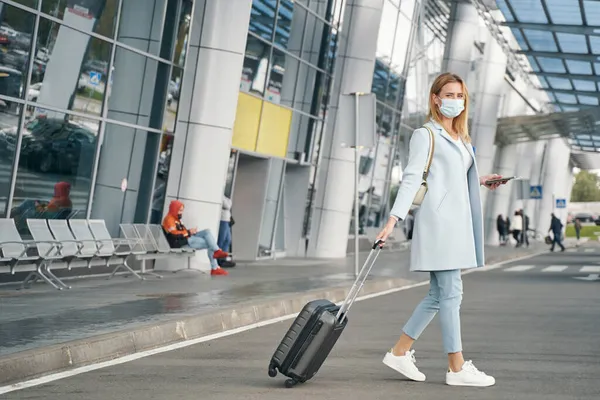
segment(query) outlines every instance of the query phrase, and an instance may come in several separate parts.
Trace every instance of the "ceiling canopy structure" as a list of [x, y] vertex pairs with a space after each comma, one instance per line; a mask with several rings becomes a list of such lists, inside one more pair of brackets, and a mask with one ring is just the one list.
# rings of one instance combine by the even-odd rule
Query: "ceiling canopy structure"
[[[506, 20], [498, 23], [510, 28], [520, 48], [514, 51], [527, 59], [531, 69], [530, 74], [536, 76], [541, 89], [546, 91], [554, 112], [550, 114], [499, 119], [497, 142], [503, 143], [527, 140], [536, 140], [559, 136], [568, 138], [575, 153], [600, 153], [600, 0], [496, 0], [496, 4]], [[600, 158], [600, 154], [588, 154], [593, 157], [577, 157], [581, 161]]]

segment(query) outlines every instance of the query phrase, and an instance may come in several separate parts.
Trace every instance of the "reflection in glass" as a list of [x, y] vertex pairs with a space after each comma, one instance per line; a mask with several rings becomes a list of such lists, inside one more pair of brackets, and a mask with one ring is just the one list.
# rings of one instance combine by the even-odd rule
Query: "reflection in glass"
[[36, 53], [42, 67], [33, 69], [40, 72], [32, 74], [30, 89], [28, 95], [28, 100], [38, 103], [42, 107], [36, 109], [32, 107], [28, 110], [29, 116], [34, 117], [40, 113], [46, 113], [42, 106], [47, 106], [97, 115], [101, 114], [102, 104], [106, 90], [108, 63], [110, 57], [111, 45], [104, 41], [79, 32], [41, 17], [38, 34]]
[[20, 151], [20, 156], [11, 215], [22, 231], [26, 230], [25, 219], [30, 218], [85, 218], [98, 131], [98, 122], [64, 114], [52, 116], [39, 115], [25, 124]]
[[163, 117], [163, 129], [170, 133], [174, 133], [177, 117], [178, 106], [179, 100], [181, 83], [183, 76], [183, 70], [177, 67], [173, 67], [170, 80], [169, 80], [165, 113]]
[[7, 112], [4, 110], [0, 109], [0, 218], [5, 217], [8, 200], [12, 170], [15, 155], [17, 136], [21, 113], [16, 114]]
[[[31, 40], [35, 18], [33, 14], [3, 3], [2, 4], [2, 10], [0, 18], [1, 23], [0, 30], [0, 95], [23, 98], [26, 77], [30, 59]], [[6, 99], [0, 101], [0, 109], [15, 113], [18, 111], [18, 104]], [[34, 74], [37, 70], [35, 65], [34, 67]], [[39, 64], [36, 59], [36, 65]]]
[[313, 65], [317, 66], [318, 62], [321, 45], [322, 36], [324, 31], [325, 23], [310, 13], [306, 13], [307, 22], [306, 23], [306, 29], [304, 33], [304, 40], [301, 58]]
[[175, 50], [173, 54], [173, 61], [175, 65], [183, 67], [185, 62], [187, 44], [189, 37], [191, 18], [192, 7], [193, 3], [192, 0], [181, 0], [181, 7], [177, 29], [177, 34], [175, 42]]
[[150, 223], [155, 224], [161, 224], [163, 215], [162, 215], [164, 207], [167, 184], [168, 175], [170, 164], [174, 137], [171, 135], [163, 135], [160, 143], [157, 175], [152, 198], [152, 206], [151, 210]]
[[270, 101], [279, 104], [281, 103], [291, 107], [293, 101], [295, 88], [295, 79], [298, 72], [298, 67], [299, 61], [277, 49], [274, 47], [272, 56], [265, 98]]
[[253, 0], [252, 5], [249, 28], [249, 31], [254, 33], [258, 36], [270, 42], [272, 41], [275, 22], [275, 9], [277, 4], [277, 0]]
[[269, 64], [269, 57], [270, 47], [260, 40], [249, 34], [247, 40], [246, 49], [243, 66], [240, 89], [246, 92], [253, 93], [263, 96], [266, 82], [266, 77]]
[[68, 1], [62, 0], [42, 0], [42, 12], [64, 21], [66, 23], [72, 25], [85, 32], [92, 32], [110, 38], [114, 38], [114, 23], [116, 18], [119, 0], [72, 0]]
[[[144, 126], [149, 126], [152, 107], [156, 90], [158, 70], [159, 70], [158, 61], [121, 47], [116, 47], [112, 84], [110, 88], [110, 97], [108, 101], [108, 118]], [[160, 110], [164, 110], [163, 102]], [[165, 93], [166, 98], [169, 95]]]
[[[288, 48], [288, 43], [292, 34], [292, 30], [302, 32], [304, 26], [304, 21], [299, 19], [294, 15], [296, 11], [300, 12], [305, 15], [306, 12], [300, 7], [294, 7], [294, 2], [290, 0], [281, 0], [278, 11], [277, 24], [277, 28], [275, 32], [275, 43], [281, 47]], [[296, 26], [291, 25], [293, 20]]]

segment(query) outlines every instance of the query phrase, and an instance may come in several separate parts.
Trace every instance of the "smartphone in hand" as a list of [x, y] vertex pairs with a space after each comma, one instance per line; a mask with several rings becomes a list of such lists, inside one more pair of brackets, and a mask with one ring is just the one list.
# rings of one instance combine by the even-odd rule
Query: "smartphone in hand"
[[485, 181], [485, 185], [488, 186], [493, 184], [498, 183], [506, 184], [507, 182], [517, 178], [514, 176], [510, 177], [504, 177], [487, 180]]

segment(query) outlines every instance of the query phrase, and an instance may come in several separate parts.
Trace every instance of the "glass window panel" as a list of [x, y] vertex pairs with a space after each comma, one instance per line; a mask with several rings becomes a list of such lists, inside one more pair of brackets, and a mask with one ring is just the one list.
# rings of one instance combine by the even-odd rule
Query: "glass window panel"
[[152, 203], [150, 221], [151, 224], [161, 224], [162, 222], [163, 212], [165, 201], [166, 190], [172, 151], [174, 136], [166, 134], [162, 135], [159, 150], [158, 166], [156, 180], [152, 197]]
[[540, 76], [541, 77], [538, 77], [540, 84], [541, 87], [545, 89], [549, 88], [549, 87], [548, 83], [544, 77]]
[[[160, 52], [160, 48], [163, 37], [166, 13], [173, 15], [170, 10], [166, 10], [164, 2], [141, 2], [138, 0], [124, 0], [121, 11], [119, 31], [117, 40], [127, 45], [139, 50], [153, 55], [158, 56]], [[167, 7], [175, 7], [176, 3], [168, 2]]]
[[403, 70], [406, 57], [408, 50], [409, 41], [412, 24], [405, 16], [401, 15], [398, 21], [398, 25], [395, 32], [395, 39], [391, 65], [392, 69], [397, 73], [401, 73]]
[[528, 59], [530, 63], [532, 70], [537, 72], [540, 71], [539, 65], [538, 64], [535, 58], [536, 57], [531, 56], [527, 56]]
[[560, 47], [561, 47], [562, 51], [566, 51], [576, 53], [587, 53], [588, 49], [584, 35], [573, 34], [563, 33], [556, 33]]
[[[85, 32], [91, 32], [111, 38], [114, 38], [115, 28], [115, 22], [118, 8], [119, 0], [107, 0], [103, 1], [93, 0], [80, 0], [76, 1], [54, 0], [42, 0], [42, 12], [55, 17], [74, 27]], [[140, 3], [129, 0], [124, 0], [125, 4], [130, 3]], [[144, 5], [146, 9], [152, 9], [145, 4]], [[139, 25], [133, 24], [129, 23], [129, 25]], [[144, 10], [136, 10], [139, 12]]]
[[497, 0], [496, 2], [503, 15], [507, 21], [514, 21], [514, 18], [508, 6], [507, 5], [506, 0]]
[[529, 46], [528, 46], [522, 33], [520, 29], [514, 28], [511, 29], [511, 30], [517, 42], [522, 50], [529, 50]]
[[403, 82], [403, 78], [399, 75], [393, 72], [390, 76], [390, 80], [388, 84], [387, 94], [386, 99], [386, 104], [393, 108], [398, 107], [399, 99], [398, 100], [399, 90]]
[[22, 229], [26, 230], [25, 219], [30, 218], [42, 218], [46, 219], [57, 218], [85, 218], [95, 155], [99, 125], [97, 121], [64, 114], [55, 113], [48, 116], [39, 115], [26, 123], [20, 150], [20, 156], [13, 203], [14, 207], [10, 215]]
[[398, 9], [393, 4], [388, 1], [384, 1], [383, 6], [383, 10], [379, 27], [376, 50], [376, 56], [385, 62], [391, 63], [391, 61], [395, 35], [398, 19]]
[[525, 35], [533, 50], [538, 51], [558, 51], [555, 41], [551, 32], [534, 30], [522, 29]]
[[589, 36], [590, 43], [592, 52], [594, 54], [600, 54], [600, 37], [594, 36]]
[[179, 95], [180, 95], [180, 89], [183, 76], [183, 69], [172, 67], [171, 76], [168, 85], [166, 107], [164, 115], [163, 127], [167, 132], [172, 133], [174, 132], [177, 119]]
[[37, 9], [38, 0], [12, 0], [15, 2], [25, 6], [29, 7], [33, 9]]
[[[294, 108], [304, 111], [305, 113], [318, 112], [318, 109], [314, 111], [311, 109], [316, 81], [318, 71], [311, 66], [300, 62], [295, 93]], [[286, 80], [292, 80], [297, 76], [294, 75], [287, 77], [288, 72], [286, 69]]]
[[18, 130], [22, 113], [21, 107], [16, 114], [4, 109], [0, 108], [0, 218], [6, 217], [6, 210], [9, 194], [11, 177], [17, 141]]
[[591, 75], [592, 73], [592, 68], [590, 62], [582, 61], [570, 60], [566, 60], [566, 63], [570, 72], [574, 74], [586, 74]]
[[[110, 87], [110, 96], [108, 102], [108, 118], [144, 126], [151, 126], [151, 120], [154, 125], [160, 120], [168, 92], [168, 72], [168, 67], [162, 63], [159, 70], [159, 62], [140, 54], [117, 46], [113, 69], [113, 77]], [[157, 91], [157, 85], [166, 85], [162, 89]], [[153, 107], [154, 102], [158, 102], [160, 106]], [[158, 129], [162, 126], [152, 126]]]
[[548, 77], [547, 80], [551, 87], [557, 89], [572, 89], [572, 87], [568, 79], [562, 78]]
[[415, 0], [401, 0], [400, 9], [400, 10], [404, 15], [410, 19], [412, 19], [413, 14], [415, 6]]
[[587, 96], [583, 95], [578, 95], [579, 102], [586, 105], [598, 105], [598, 98], [596, 97]]
[[584, 8], [586, 16], [588, 23], [590, 23], [593, 21], [599, 21], [600, 19], [600, 3], [594, 0], [585, 0], [584, 3]]
[[295, 7], [294, 2], [290, 0], [281, 0], [277, 13], [277, 24], [275, 32], [275, 44], [287, 49], [293, 30], [294, 33], [301, 32], [298, 35], [301, 39], [306, 15], [306, 10], [299, 6]]
[[192, 19], [191, 13], [193, 4], [192, 0], [182, 0], [181, 6], [182, 5], [178, 23], [177, 34], [175, 41], [175, 48], [173, 54], [173, 60], [174, 64], [183, 68], [184, 66], [186, 54], [186, 48], [190, 31], [191, 17]]
[[295, 84], [299, 69], [299, 61], [290, 55], [278, 49], [274, 48], [269, 70], [269, 74], [266, 91], [265, 98], [270, 101], [279, 104], [284, 104], [291, 107], [293, 103], [294, 94], [296, 90]]
[[553, 23], [558, 24], [581, 25], [582, 23], [581, 14], [579, 4], [572, 2], [561, 0], [546, 0], [546, 2], [549, 12], [551, 18]]
[[269, 55], [271, 47], [255, 37], [249, 34], [247, 40], [240, 87], [241, 91], [257, 94], [261, 96], [264, 94], [265, 87], [269, 65]]
[[147, 223], [149, 212], [152, 208], [153, 193], [155, 189], [152, 185], [160, 159], [159, 152], [163, 148], [162, 135], [144, 130], [108, 123], [105, 127], [103, 141], [98, 162], [98, 169], [96, 185], [94, 191], [93, 206], [91, 212], [92, 218], [105, 220], [108, 230], [114, 236], [119, 237], [119, 224], [125, 222]]
[[596, 91], [596, 85], [595, 83], [591, 81], [577, 80], [573, 80], [573, 83], [576, 90], [589, 91]]
[[31, 87], [28, 94], [29, 100], [37, 103], [34, 114], [45, 113], [44, 106], [54, 107], [63, 110], [70, 110], [97, 115], [101, 114], [103, 100], [106, 93], [108, 65], [111, 51], [111, 44], [102, 40], [74, 30], [41, 17], [40, 22], [37, 43], [43, 46], [37, 49], [38, 58], [43, 53], [46, 61], [37, 65], [31, 78]]
[[386, 97], [386, 91], [388, 83], [390, 71], [388, 65], [380, 60], [376, 60], [375, 64], [373, 81], [372, 84], [371, 92], [375, 94], [378, 100], [384, 101]]
[[273, 38], [273, 32], [275, 24], [275, 11], [277, 0], [253, 0], [252, 5], [249, 28], [249, 31], [254, 33], [258, 36], [271, 42]]
[[[24, 90], [31, 52], [31, 40], [35, 18], [34, 14], [28, 12], [9, 5], [3, 4], [3, 8], [0, 19], [2, 25], [0, 28], [0, 95], [18, 98], [23, 98], [25, 94]], [[0, 107], [4, 109], [8, 108], [14, 113], [18, 107], [16, 103], [4, 100]], [[34, 67], [34, 73], [37, 73], [42, 63], [36, 59]]]
[[567, 72], [561, 59], [557, 58], [536, 57], [543, 71], [546, 72], [564, 73]]
[[516, 15], [516, 19], [522, 22], [545, 23], [549, 23], [546, 17], [540, 0], [529, 0], [527, 1], [510, 1], [510, 5], [511, 5]]
[[310, 123], [313, 118], [297, 112], [293, 112], [288, 143], [288, 158], [295, 158], [297, 153], [304, 153], [307, 139], [309, 138], [308, 134], [309, 130], [314, 128], [314, 122]]
[[302, 59], [305, 60], [311, 64], [317, 66], [318, 64], [318, 60], [321, 44], [321, 42], [326, 24], [321, 20], [314, 16], [313, 14], [307, 13], [307, 23], [304, 38], [304, 45], [302, 51]]
[[560, 93], [556, 93], [555, 95], [558, 101], [562, 103], [571, 104], [577, 104], [577, 100], [575, 96], [576, 95]]

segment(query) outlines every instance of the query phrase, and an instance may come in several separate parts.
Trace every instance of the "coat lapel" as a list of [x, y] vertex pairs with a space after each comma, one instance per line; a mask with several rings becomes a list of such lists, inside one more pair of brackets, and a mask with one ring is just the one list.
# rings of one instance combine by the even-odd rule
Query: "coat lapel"
[[[458, 143], [454, 140], [452, 138], [439, 123], [435, 122], [437, 121], [430, 120], [429, 124], [430, 124], [432, 128], [437, 129], [441, 136], [443, 137], [456, 147], [458, 147]], [[467, 149], [473, 160], [474, 165], [475, 163], [475, 155], [472, 144], [470, 143], [465, 143], [462, 145], [465, 145]]]

